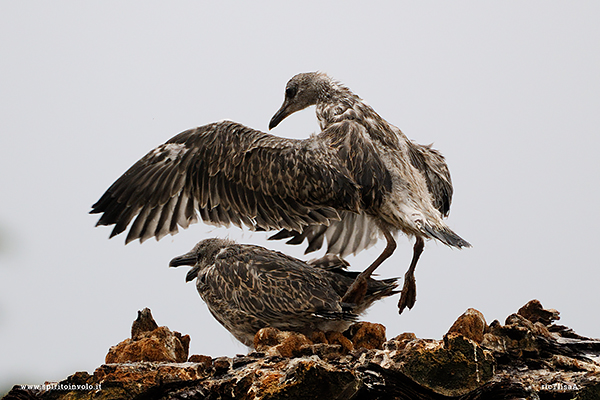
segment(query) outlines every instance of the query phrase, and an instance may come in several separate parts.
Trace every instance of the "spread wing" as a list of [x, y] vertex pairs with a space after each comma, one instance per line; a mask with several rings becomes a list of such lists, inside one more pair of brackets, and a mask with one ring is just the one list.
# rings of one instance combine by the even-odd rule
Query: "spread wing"
[[139, 238], [141, 242], [151, 237], [161, 238], [168, 233], [175, 234], [180, 226], [184, 228], [197, 221], [197, 210], [205, 222], [224, 226], [245, 224], [252, 229], [268, 230], [281, 229], [301, 231], [304, 226], [323, 224], [339, 219], [338, 210], [359, 211], [359, 189], [347, 169], [339, 160], [336, 153], [316, 136], [303, 140], [281, 138], [252, 129], [231, 121], [222, 121], [183, 132], [150, 152], [136, 163], [112, 185], [92, 208], [91, 213], [103, 213], [97, 225], [115, 225], [110, 237], [123, 232], [135, 217], [126, 239], [126, 243]]
[[423, 173], [427, 183], [428, 189], [432, 197], [435, 208], [439, 210], [442, 216], [448, 216], [452, 199], [453, 189], [449, 170], [442, 154], [438, 151], [432, 148], [431, 145], [425, 146], [413, 142], [409, 142], [409, 152], [411, 164], [416, 168]]

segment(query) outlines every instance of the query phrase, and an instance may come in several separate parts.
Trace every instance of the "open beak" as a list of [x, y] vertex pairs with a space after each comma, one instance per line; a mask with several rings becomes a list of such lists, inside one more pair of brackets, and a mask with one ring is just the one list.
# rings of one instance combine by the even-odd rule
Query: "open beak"
[[186, 254], [176, 257], [171, 260], [169, 264], [169, 267], [190, 266], [194, 266], [197, 262], [197, 255], [194, 253], [186, 253]]
[[172, 259], [169, 264], [169, 267], [190, 266], [194, 267], [187, 273], [186, 278], [186, 283], [196, 278], [201, 267], [200, 265], [197, 265], [198, 258], [196, 252], [190, 252]]
[[284, 119], [289, 115], [291, 114], [287, 100], [286, 100], [281, 107], [272, 118], [270, 121], [269, 126], [269, 130], [273, 129], [275, 127]]
[[192, 281], [192, 280], [197, 278], [198, 276], [198, 272], [199, 272], [201, 267], [199, 265], [195, 265], [186, 275], [186, 282]]

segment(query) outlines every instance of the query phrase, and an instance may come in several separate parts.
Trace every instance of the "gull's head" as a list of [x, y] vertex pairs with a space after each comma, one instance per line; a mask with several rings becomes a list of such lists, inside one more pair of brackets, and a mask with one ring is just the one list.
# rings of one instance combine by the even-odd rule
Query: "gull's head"
[[213, 263], [218, 253], [224, 248], [230, 245], [232, 242], [226, 239], [210, 238], [197, 243], [192, 250], [187, 253], [172, 259], [169, 264], [169, 267], [190, 266], [194, 267], [187, 273], [186, 281], [187, 282], [196, 278], [199, 271], [203, 268]]
[[310, 72], [308, 73], [301, 73], [291, 78], [286, 85], [284, 102], [282, 106], [272, 118], [269, 124], [269, 129], [276, 127], [282, 120], [293, 113], [304, 109], [328, 98], [332, 89], [336, 84], [327, 74], [320, 72]]

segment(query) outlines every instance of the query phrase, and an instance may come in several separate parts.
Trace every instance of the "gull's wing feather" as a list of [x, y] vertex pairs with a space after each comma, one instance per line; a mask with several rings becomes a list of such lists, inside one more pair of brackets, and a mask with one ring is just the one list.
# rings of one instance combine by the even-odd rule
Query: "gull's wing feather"
[[222, 121], [183, 132], [150, 152], [136, 163], [112, 185], [92, 208], [91, 213], [103, 213], [97, 225], [115, 225], [111, 237], [123, 232], [133, 220], [126, 242], [138, 239], [143, 241], [151, 237], [159, 239], [168, 233], [175, 234], [180, 226], [184, 228], [197, 221], [197, 210], [205, 222], [224, 226], [245, 224], [253, 229], [265, 230], [282, 229], [301, 231], [306, 225], [327, 224], [339, 218], [338, 209], [358, 212], [360, 204], [360, 188], [333, 149], [316, 136], [303, 140], [286, 139], [258, 131], [230, 121]]

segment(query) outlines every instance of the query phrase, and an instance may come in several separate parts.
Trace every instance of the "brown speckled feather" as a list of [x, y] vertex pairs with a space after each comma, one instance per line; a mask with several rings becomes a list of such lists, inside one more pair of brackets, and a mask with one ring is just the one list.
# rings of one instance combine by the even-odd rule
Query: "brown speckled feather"
[[448, 216], [452, 199], [453, 190], [450, 173], [444, 158], [440, 152], [428, 146], [420, 145], [411, 141], [409, 148], [410, 161], [415, 168], [422, 172], [426, 180], [428, 189], [433, 201], [434, 207], [439, 210], [444, 217]]
[[288, 116], [309, 106], [316, 105], [316, 115], [322, 131], [320, 135], [325, 136], [360, 187], [361, 209], [359, 215], [342, 211], [340, 221], [336, 221], [327, 226], [308, 226], [301, 229], [285, 229], [270, 238], [275, 239], [292, 238], [286, 243], [297, 244], [308, 241], [307, 252], [321, 248], [327, 239], [327, 253], [344, 255], [357, 252], [373, 244], [380, 234], [386, 238], [386, 248], [362, 273], [344, 296], [344, 300], [355, 302], [364, 297], [367, 278], [388, 258], [394, 253], [396, 246], [394, 234], [400, 231], [415, 239], [411, 263], [405, 277], [405, 282], [399, 305], [400, 313], [406, 307], [412, 308], [416, 300], [415, 267], [424, 248], [424, 239], [436, 239], [449, 246], [459, 248], [472, 246], [448, 227], [443, 220], [449, 213], [452, 195], [452, 187], [449, 171], [442, 154], [428, 146], [422, 146], [408, 139], [400, 129], [389, 123], [350, 89], [321, 72], [299, 73], [287, 82], [283, 104], [270, 121], [269, 128], [274, 128]]
[[359, 304], [346, 304], [340, 300], [358, 273], [346, 271], [347, 262], [330, 256], [307, 263], [279, 252], [270, 250], [259, 246], [240, 244], [225, 239], [211, 238], [200, 242], [188, 253], [172, 260], [170, 266], [193, 265], [187, 276], [187, 281], [196, 279], [197, 290], [214, 317], [239, 340], [246, 345], [252, 345], [252, 340], [257, 331], [266, 326], [307, 333], [316, 329], [343, 331], [376, 300], [395, 294], [396, 279], [369, 280], [367, 294]]
[[[319, 250], [327, 240], [327, 253], [344, 255], [354, 254], [374, 244], [381, 235], [383, 230], [394, 232], [401, 231], [410, 236], [439, 240], [446, 245], [459, 248], [471, 246], [442, 222], [449, 213], [453, 192], [450, 174], [444, 158], [439, 151], [410, 140], [396, 127], [389, 123], [348, 88], [323, 73], [315, 72], [298, 74], [287, 83], [284, 104], [271, 120], [271, 127], [278, 125], [285, 117], [310, 105], [316, 105], [316, 115], [322, 130], [318, 135], [326, 138], [354, 179], [360, 186], [361, 210], [359, 214], [340, 211], [341, 220], [332, 222], [327, 226], [307, 226], [300, 230], [282, 230], [270, 238], [278, 239], [290, 238], [287, 243], [300, 244], [306, 239], [308, 243], [307, 252]], [[356, 234], [363, 229], [366, 233]]]
[[135, 164], [113, 184], [93, 207], [91, 213], [103, 213], [97, 225], [115, 225], [111, 237], [123, 232], [133, 220], [126, 242], [139, 239], [143, 241], [151, 237], [159, 239], [168, 233], [175, 234], [180, 226], [184, 228], [197, 221], [197, 210], [204, 222], [220, 225], [246, 225], [253, 229], [267, 230], [278, 229], [301, 230], [307, 225], [326, 224], [339, 219], [338, 210], [358, 211], [360, 202], [360, 188], [344, 165], [322, 137], [316, 136], [303, 140], [281, 138], [252, 129], [231, 121], [223, 121], [183, 132], [150, 152]]

